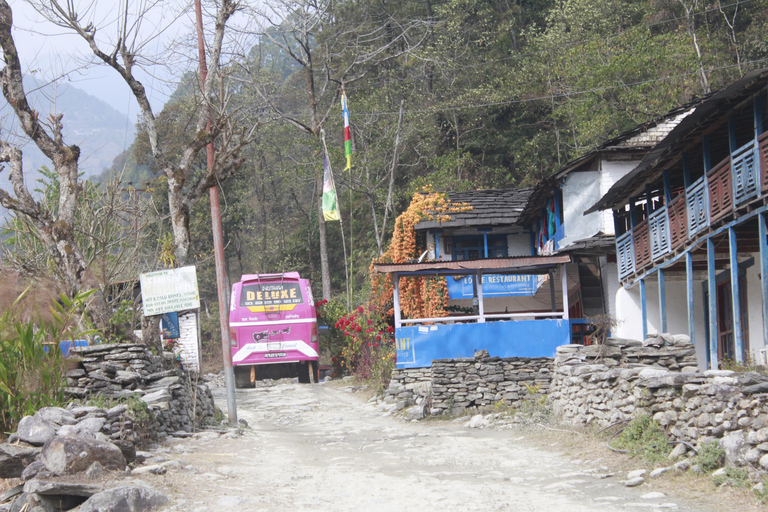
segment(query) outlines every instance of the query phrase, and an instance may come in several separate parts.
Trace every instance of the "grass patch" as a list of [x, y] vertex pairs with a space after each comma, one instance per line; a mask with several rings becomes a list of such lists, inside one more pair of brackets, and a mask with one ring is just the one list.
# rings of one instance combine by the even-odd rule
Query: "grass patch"
[[669, 452], [668, 439], [659, 425], [648, 415], [641, 415], [631, 421], [612, 442], [612, 447], [625, 452], [633, 457], [638, 457], [650, 464], [654, 465], [666, 460]]
[[717, 441], [711, 441], [702, 444], [698, 451], [697, 462], [702, 471], [709, 473], [718, 469], [723, 465], [725, 458], [725, 453]]
[[713, 484], [717, 487], [727, 485], [738, 488], [747, 487], [752, 485], [749, 479], [749, 474], [747, 470], [742, 468], [730, 467], [731, 466], [725, 468], [725, 473], [714, 477], [713, 480]]

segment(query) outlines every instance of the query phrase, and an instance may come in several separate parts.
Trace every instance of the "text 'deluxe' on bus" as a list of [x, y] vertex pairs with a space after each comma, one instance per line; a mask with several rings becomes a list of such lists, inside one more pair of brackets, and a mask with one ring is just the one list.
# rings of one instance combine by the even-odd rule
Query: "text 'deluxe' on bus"
[[240, 282], [234, 284], [232, 288], [230, 311], [230, 339], [235, 378], [237, 387], [252, 387], [256, 380], [298, 377], [299, 382], [317, 382], [318, 376], [319, 343], [317, 318], [309, 281], [301, 278], [296, 271], [279, 274], [263, 274], [243, 275]]

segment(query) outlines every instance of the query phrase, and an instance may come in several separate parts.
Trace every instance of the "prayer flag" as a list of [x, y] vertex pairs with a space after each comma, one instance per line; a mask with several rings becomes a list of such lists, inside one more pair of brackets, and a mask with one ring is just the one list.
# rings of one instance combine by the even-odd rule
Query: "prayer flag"
[[351, 142], [351, 135], [349, 123], [349, 114], [346, 94], [342, 91], [341, 97], [343, 118], [344, 122], [344, 147], [346, 159], [346, 166], [344, 170], [351, 170], [351, 155], [352, 151]]
[[339, 221], [340, 217], [338, 209], [336, 193], [331, 169], [326, 151], [323, 152], [323, 166], [324, 170], [323, 179], [322, 202], [322, 207], [324, 219], [326, 221]]

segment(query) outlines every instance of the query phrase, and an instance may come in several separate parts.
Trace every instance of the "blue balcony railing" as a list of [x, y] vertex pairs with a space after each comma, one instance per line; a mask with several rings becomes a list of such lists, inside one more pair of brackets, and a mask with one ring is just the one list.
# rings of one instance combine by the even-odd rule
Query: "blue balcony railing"
[[759, 186], [757, 163], [758, 159], [757, 146], [754, 139], [750, 142], [739, 148], [731, 154], [731, 165], [733, 172], [733, 186], [735, 202], [739, 205], [758, 196], [759, 190]]
[[709, 200], [708, 196], [706, 176], [703, 176], [686, 189], [687, 220], [688, 222], [688, 235], [690, 237], [700, 230], [706, 227], [709, 223]]
[[649, 231], [651, 251], [651, 258], [654, 260], [670, 251], [670, 231], [668, 214], [666, 205], [649, 216]]
[[635, 263], [634, 244], [632, 231], [629, 231], [624, 234], [616, 238], [617, 258], [619, 280], [635, 272]]
[[768, 196], [768, 130], [754, 140], [737, 149], [702, 176], [666, 205], [650, 215], [646, 221], [641, 222], [631, 230], [616, 239], [617, 261], [620, 280], [652, 266], [652, 261], [695, 240], [700, 232], [712, 224], [732, 220], [739, 207], [763, 195]]

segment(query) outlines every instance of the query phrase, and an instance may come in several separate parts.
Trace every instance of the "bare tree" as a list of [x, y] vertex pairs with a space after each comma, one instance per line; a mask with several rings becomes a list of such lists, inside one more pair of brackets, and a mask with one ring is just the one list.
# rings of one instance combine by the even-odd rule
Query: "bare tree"
[[[140, 108], [143, 126], [147, 133], [153, 159], [167, 181], [170, 216], [174, 238], [176, 265], [184, 265], [189, 255], [191, 242], [189, 221], [192, 209], [206, 191], [234, 174], [243, 164], [242, 149], [252, 141], [259, 125], [258, 121], [246, 127], [238, 122], [237, 112], [231, 108], [232, 91], [226, 84], [226, 71], [221, 62], [227, 25], [231, 18], [241, 7], [237, 0], [221, 0], [214, 9], [213, 40], [209, 47], [209, 71], [202, 86], [202, 93], [193, 120], [194, 130], [178, 158], [173, 158], [159, 135], [158, 121], [149, 100], [145, 86], [136, 76], [136, 68], [147, 59], [141, 53], [145, 50], [146, 40], [140, 33], [142, 19], [149, 16], [148, 10], [158, 3], [141, 4], [139, 11], [133, 12], [130, 2], [121, 3], [116, 37], [112, 41], [96, 40], [97, 28], [88, 18], [93, 2], [79, 11], [72, 0], [67, 0], [65, 4], [57, 0], [29, 0], [38, 12], [54, 24], [78, 35], [86, 42], [97, 61], [112, 68], [128, 85]], [[210, 143], [215, 141], [214, 166], [204, 172], [197, 172], [197, 161], [202, 150]]]
[[[15, 213], [24, 216], [34, 227], [50, 258], [62, 277], [66, 291], [70, 294], [90, 290], [96, 290], [89, 301], [86, 310], [95, 325], [109, 337], [117, 333], [117, 326], [111, 322], [112, 313], [107, 303], [105, 292], [101, 287], [76, 239], [76, 218], [82, 186], [78, 179], [79, 146], [65, 144], [63, 134], [63, 114], [54, 112], [47, 116], [36, 111], [29, 104], [22, 80], [23, 72], [12, 32], [13, 26], [12, 10], [6, 0], [0, 0], [0, 46], [3, 52], [5, 66], [0, 72], [0, 80], [4, 97], [12, 109], [22, 131], [52, 163], [59, 186], [56, 208], [47, 208], [34, 198], [26, 185], [22, 162], [22, 151], [5, 139], [0, 139], [0, 162], [7, 164], [8, 176], [14, 193], [0, 189], [0, 204]], [[126, 332], [126, 336], [135, 339], [132, 332]]]
[[[375, 16], [363, 15], [356, 18], [346, 17], [344, 25], [335, 23], [334, 0], [268, 0], [251, 10], [257, 34], [263, 41], [268, 41], [280, 50], [299, 66], [304, 75], [305, 99], [300, 115], [293, 110], [296, 106], [281, 102], [258, 80], [251, 81], [257, 92], [276, 116], [314, 138], [319, 139], [323, 126], [332, 114], [338, 114], [340, 94], [343, 87], [361, 79], [373, 68], [413, 51], [427, 39], [432, 21], [416, 19], [399, 20], [381, 5]], [[319, 217], [319, 233], [323, 298], [327, 300], [331, 298], [330, 268], [328, 259], [325, 222], [321, 213]], [[322, 176], [318, 175], [317, 190], [322, 191]]]

